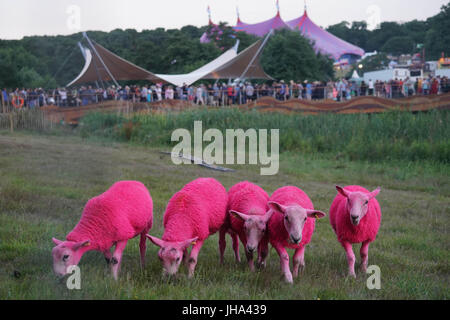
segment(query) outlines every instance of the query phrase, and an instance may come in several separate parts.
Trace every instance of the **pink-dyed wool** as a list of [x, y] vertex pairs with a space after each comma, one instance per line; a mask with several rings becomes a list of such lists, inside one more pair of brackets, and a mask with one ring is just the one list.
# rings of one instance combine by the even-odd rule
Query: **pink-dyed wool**
[[164, 215], [163, 224], [165, 229], [162, 238], [163, 241], [178, 242], [197, 237], [199, 241], [203, 241], [211, 235], [215, 233], [221, 228], [225, 221], [228, 197], [226, 190], [221, 183], [212, 178], [199, 178], [187, 184], [179, 191], [173, 195], [168, 204]]
[[76, 242], [90, 240], [90, 250], [95, 250], [104, 251], [110, 249], [115, 242], [130, 239], [148, 230], [152, 227], [153, 219], [153, 204], [151, 196], [148, 190], [141, 182], [135, 181], [119, 181], [114, 184], [105, 192], [89, 200], [84, 208], [81, 219], [73, 230], [66, 237], [67, 240]]
[[[277, 243], [281, 243], [283, 247], [286, 247], [296, 249], [303, 247], [310, 242], [315, 228], [315, 219], [308, 217], [303, 229], [301, 242], [298, 244], [294, 244], [289, 241], [289, 235], [284, 225], [283, 221], [284, 217], [282, 213], [275, 211], [268, 223], [269, 239], [271, 244]], [[294, 186], [287, 186], [279, 188], [275, 191], [270, 198], [270, 201], [274, 201], [286, 206], [295, 205], [295, 204], [299, 205], [305, 209], [314, 209], [312, 201], [304, 191]]]
[[[266, 191], [257, 185], [254, 184], [247, 181], [243, 181], [231, 187], [228, 193], [228, 210], [234, 210], [249, 215], [265, 215], [268, 210], [267, 203], [269, 201], [269, 197]], [[246, 238], [244, 227], [244, 221], [233, 216], [234, 215], [229, 215], [231, 229], [238, 234], [242, 238]]]
[[[330, 218], [330, 223], [336, 234], [339, 242], [360, 243], [366, 241], [373, 242], [375, 239], [378, 232], [381, 221], [381, 211], [380, 206], [375, 197], [369, 200], [367, 213], [361, 220], [357, 226], [354, 226], [349, 219], [349, 213], [345, 210], [347, 198], [338, 193], [332, 203], [329, 214]], [[351, 192], [359, 191], [365, 193], [371, 193], [366, 189], [357, 185], [344, 186], [344, 189]]]

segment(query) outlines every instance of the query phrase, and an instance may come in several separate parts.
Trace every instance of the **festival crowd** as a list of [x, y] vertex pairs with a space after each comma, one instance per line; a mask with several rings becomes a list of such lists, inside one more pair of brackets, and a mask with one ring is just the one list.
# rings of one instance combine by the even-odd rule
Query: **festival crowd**
[[107, 100], [123, 100], [135, 102], [151, 102], [176, 99], [189, 101], [193, 104], [222, 106], [248, 103], [262, 97], [271, 96], [279, 100], [297, 99], [314, 100], [328, 99], [338, 101], [348, 100], [357, 96], [372, 96], [390, 98], [399, 98], [417, 95], [442, 94], [450, 91], [450, 83], [447, 77], [435, 77], [431, 77], [415, 80], [410, 79], [402, 80], [395, 79], [386, 82], [369, 80], [368, 83], [341, 79], [335, 82], [310, 82], [306, 80], [302, 82], [286, 81], [259, 83], [241, 82], [230, 84], [217, 82], [213, 84], [205, 84], [176, 87], [169, 85], [156, 84], [152, 85], [128, 85], [117, 87], [113, 85], [106, 88], [94, 88], [90, 86], [83, 86], [78, 88], [46, 90], [41, 88], [29, 89], [2, 90], [1, 100], [4, 111], [12, 106], [32, 108], [53, 105], [64, 107], [71, 107], [82, 106]]

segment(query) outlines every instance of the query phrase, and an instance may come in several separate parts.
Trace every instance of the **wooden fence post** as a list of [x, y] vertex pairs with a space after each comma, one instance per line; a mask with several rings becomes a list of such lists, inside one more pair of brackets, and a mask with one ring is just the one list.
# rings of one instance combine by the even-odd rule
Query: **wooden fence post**
[[13, 116], [13, 112], [11, 112], [9, 113], [10, 123], [10, 128], [11, 134], [14, 130], [14, 125]]

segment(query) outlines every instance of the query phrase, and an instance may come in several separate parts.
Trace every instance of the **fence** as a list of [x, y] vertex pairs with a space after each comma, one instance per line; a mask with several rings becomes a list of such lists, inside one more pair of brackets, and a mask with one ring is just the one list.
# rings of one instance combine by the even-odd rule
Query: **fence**
[[48, 120], [45, 114], [45, 112], [38, 109], [19, 109], [21, 110], [16, 110], [6, 113], [0, 113], [0, 130], [10, 130], [12, 133], [14, 130], [27, 129], [32, 130], [45, 131], [53, 128], [55, 124]]
[[[431, 89], [423, 89], [408, 87], [407, 91], [404, 86], [397, 83], [381, 84], [376, 82], [373, 89], [369, 89], [368, 86], [348, 85], [345, 90], [340, 91], [333, 85], [314, 85], [308, 90], [306, 86], [290, 85], [285, 87], [283, 93], [280, 86], [256, 85], [249, 93], [244, 86], [238, 90], [234, 87], [200, 88], [180, 88], [170, 91], [163, 88], [159, 90], [151, 89], [145, 94], [138, 90], [109, 90], [99, 89], [93, 90], [67, 91], [62, 97], [57, 90], [52, 93], [44, 92], [40, 94], [22, 93], [9, 94], [9, 100], [2, 99], [1, 113], [15, 108], [11, 104], [20, 97], [24, 108], [37, 108], [48, 105], [55, 105], [61, 107], [79, 107], [107, 101], [151, 102], [155, 102], [167, 100], [185, 100], [196, 104], [218, 106], [247, 104], [264, 97], [273, 97], [280, 101], [285, 101], [294, 99], [301, 100], [325, 100], [346, 101], [359, 96], [372, 96], [386, 98], [402, 98], [414, 96], [427, 96], [431, 94], [442, 94], [450, 92], [450, 82], [446, 79], [439, 84], [434, 93]], [[196, 91], [200, 89], [200, 93]]]

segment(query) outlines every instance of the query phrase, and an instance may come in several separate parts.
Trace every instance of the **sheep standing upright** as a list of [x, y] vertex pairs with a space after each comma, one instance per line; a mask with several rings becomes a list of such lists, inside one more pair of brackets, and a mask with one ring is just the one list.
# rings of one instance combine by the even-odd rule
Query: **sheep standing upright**
[[[88, 251], [95, 250], [103, 252], [106, 259], [111, 265], [113, 276], [117, 280], [123, 252], [128, 240], [140, 235], [140, 246], [141, 266], [145, 265], [146, 239], [145, 235], [152, 226], [153, 218], [153, 203], [150, 193], [142, 183], [137, 181], [119, 181], [112, 185], [106, 192], [89, 200], [84, 208], [81, 219], [73, 230], [67, 236], [64, 242], [53, 237], [53, 242], [57, 245], [52, 249], [53, 261], [53, 268], [56, 274], [65, 275], [69, 266], [78, 264], [83, 254]], [[111, 248], [115, 244], [115, 250], [111, 255]]]
[[218, 181], [212, 178], [199, 178], [187, 184], [179, 191], [173, 195], [168, 204], [164, 215], [163, 224], [165, 229], [161, 240], [148, 234], [147, 236], [154, 244], [160, 247], [158, 255], [163, 265], [163, 269], [166, 274], [173, 275], [177, 273], [182, 259], [186, 260], [188, 256], [187, 250], [192, 243], [193, 245], [188, 262], [189, 273], [189, 277], [193, 276], [199, 252], [205, 240], [212, 234], [216, 233], [223, 225], [225, 221], [228, 197], [226, 190]]
[[293, 256], [293, 267], [294, 277], [298, 276], [299, 267], [305, 267], [304, 254], [305, 246], [310, 242], [315, 226], [315, 219], [324, 217], [326, 213], [314, 209], [312, 202], [305, 192], [294, 186], [286, 186], [276, 190], [272, 195], [268, 204], [271, 209], [275, 211], [268, 223], [269, 239], [270, 242], [280, 256], [280, 262], [281, 268], [285, 281], [289, 283], [293, 282], [292, 275], [289, 265], [289, 256], [285, 248], [291, 248], [296, 250]]
[[265, 265], [265, 261], [268, 254], [268, 235], [266, 231], [267, 223], [271, 216], [273, 211], [269, 210], [267, 204], [269, 197], [267, 193], [260, 187], [247, 181], [243, 181], [231, 187], [228, 193], [228, 214], [227, 222], [220, 231], [219, 243], [221, 262], [223, 262], [223, 256], [226, 244], [225, 239], [226, 232], [231, 233], [233, 240], [233, 246], [236, 258], [239, 262], [239, 244], [234, 237], [238, 236], [243, 244], [248, 262], [251, 271], [254, 271], [253, 252], [257, 247], [259, 256], [258, 261], [262, 267]]
[[360, 186], [353, 185], [344, 187], [336, 186], [338, 193], [332, 203], [330, 210], [330, 223], [337, 236], [338, 240], [344, 248], [346, 252], [348, 264], [348, 271], [350, 276], [356, 277], [354, 268], [355, 262], [355, 256], [352, 247], [352, 243], [362, 243], [360, 251], [361, 261], [361, 270], [365, 273], [368, 263], [368, 254], [369, 244], [374, 241], [378, 232], [381, 221], [381, 210], [378, 202], [375, 198], [380, 191], [379, 187], [371, 192]]

